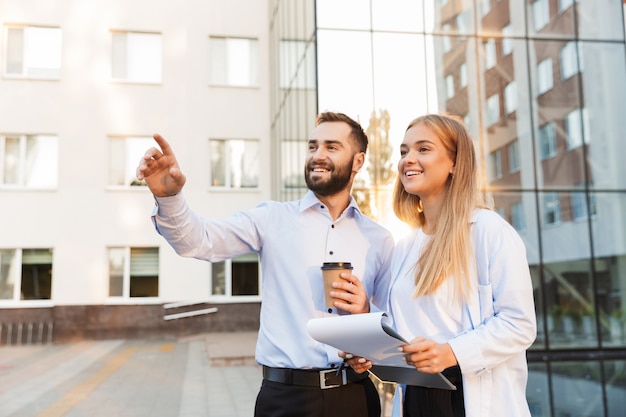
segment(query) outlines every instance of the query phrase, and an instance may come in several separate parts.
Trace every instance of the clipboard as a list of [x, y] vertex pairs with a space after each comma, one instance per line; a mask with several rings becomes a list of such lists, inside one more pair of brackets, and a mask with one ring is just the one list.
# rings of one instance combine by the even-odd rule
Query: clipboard
[[399, 346], [410, 343], [392, 328], [390, 319], [385, 312], [347, 315], [310, 319], [307, 324], [307, 329], [311, 337], [319, 342], [327, 344], [345, 352], [364, 357], [372, 361], [373, 366], [370, 370], [376, 377], [383, 381], [451, 390], [456, 390], [455, 386], [441, 373], [430, 374], [419, 372], [412, 366], [406, 364], [403, 352], [398, 351]]

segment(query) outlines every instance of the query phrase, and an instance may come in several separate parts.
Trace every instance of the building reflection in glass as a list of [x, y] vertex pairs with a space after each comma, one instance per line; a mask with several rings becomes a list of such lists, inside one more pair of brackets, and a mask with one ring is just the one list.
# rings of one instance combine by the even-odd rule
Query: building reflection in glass
[[[626, 407], [626, 221], [626, 165], [623, 161], [626, 125], [623, 100], [626, 95], [626, 52], [624, 38], [624, 3], [618, 0], [317, 0], [274, 1], [273, 48], [287, 40], [298, 41], [316, 49], [312, 59], [301, 47], [282, 51], [280, 68], [290, 70], [289, 80], [297, 80], [315, 59], [315, 86], [292, 83], [276, 90], [273, 111], [275, 149], [291, 149], [293, 141], [305, 139], [310, 129], [310, 121], [316, 111], [339, 110], [356, 117], [366, 126], [371, 114], [383, 110], [390, 115], [389, 136], [396, 150], [408, 122], [422, 113], [444, 111], [462, 116], [474, 138], [481, 164], [483, 189], [497, 212], [509, 221], [525, 241], [535, 292], [539, 336], [529, 352], [530, 375], [527, 394], [534, 416], [622, 416]], [[305, 189], [293, 178], [302, 171], [300, 163], [277, 181], [296, 192], [276, 197], [299, 196]], [[379, 213], [381, 222], [393, 224], [391, 213]]]

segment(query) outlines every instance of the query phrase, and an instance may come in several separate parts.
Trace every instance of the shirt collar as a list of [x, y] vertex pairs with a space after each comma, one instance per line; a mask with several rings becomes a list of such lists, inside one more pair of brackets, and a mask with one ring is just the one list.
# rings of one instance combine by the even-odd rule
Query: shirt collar
[[[303, 212], [317, 204], [323, 204], [315, 195], [312, 190], [308, 190], [307, 192], [300, 201], [299, 207], [299, 211]], [[362, 215], [358, 206], [354, 198], [350, 195], [350, 201], [349, 205], [344, 212], [349, 216], [355, 217]]]

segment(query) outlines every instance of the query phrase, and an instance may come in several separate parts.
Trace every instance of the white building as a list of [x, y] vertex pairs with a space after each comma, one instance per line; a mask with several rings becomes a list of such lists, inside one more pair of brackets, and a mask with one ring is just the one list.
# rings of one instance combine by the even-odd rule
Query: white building
[[[180, 300], [253, 303], [245, 325], [254, 326], [259, 303], [258, 282], [242, 286], [237, 278], [241, 271], [257, 273], [256, 258], [236, 260], [232, 275], [230, 261], [212, 266], [208, 263], [179, 257], [153, 229], [150, 218], [153, 203], [149, 189], [135, 183], [135, 169], [145, 150], [154, 145], [151, 135], [157, 132], [169, 140], [188, 179], [184, 192], [193, 208], [208, 216], [224, 217], [241, 208], [249, 208], [272, 196], [270, 140], [269, 7], [266, 1], [176, 1], [118, 0], [71, 1], [3, 0], [0, 4], [0, 289], [0, 344], [17, 339], [16, 328], [21, 323], [54, 322], [55, 340], [81, 336], [105, 337], [111, 324], [123, 328], [157, 327], [166, 332], [161, 304]], [[180, 332], [179, 324], [168, 327]]]

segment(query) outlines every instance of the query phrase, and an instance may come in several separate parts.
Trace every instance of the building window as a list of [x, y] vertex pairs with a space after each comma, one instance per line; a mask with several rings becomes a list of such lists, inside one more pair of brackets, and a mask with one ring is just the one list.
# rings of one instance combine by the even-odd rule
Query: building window
[[546, 193], [543, 198], [544, 216], [544, 221], [545, 225], [551, 225], [560, 223], [561, 219], [560, 204], [559, 198], [559, 194], [554, 192], [550, 193]]
[[496, 56], [495, 39], [489, 39], [484, 42], [485, 65], [485, 69], [490, 69], [496, 65]]
[[487, 99], [487, 123], [489, 126], [495, 123], [499, 120], [500, 116], [499, 101], [499, 94], [494, 94]]
[[546, 58], [539, 63], [537, 69], [537, 93], [542, 94], [553, 88], [553, 81], [552, 62], [551, 58]]
[[541, 159], [544, 160], [556, 156], [556, 132], [554, 122], [550, 122], [545, 124], [539, 128], [539, 134], [541, 155]]
[[62, 51], [62, 33], [60, 28], [8, 25], [6, 29], [6, 54], [5, 73], [10, 76], [52, 79], [58, 79], [60, 75]]
[[[596, 214], [597, 210], [597, 206], [596, 197], [593, 193], [589, 195], [589, 212], [587, 208], [586, 193], [582, 192], [572, 192], [570, 195], [570, 201], [572, 209], [572, 216], [574, 220], [584, 220], [588, 218], [590, 212], [592, 216]], [[578, 184], [577, 188], [583, 189], [585, 184]]]
[[255, 254], [247, 254], [242, 256], [220, 262], [216, 262], [212, 264], [212, 278], [211, 291], [212, 295], [223, 296], [259, 296], [259, 267], [258, 256]]
[[582, 65], [583, 59], [577, 60], [577, 51], [579, 55], [582, 51], [581, 44], [574, 41], [570, 41], [563, 46], [560, 52], [560, 67], [561, 79], [564, 80], [570, 77], [579, 72], [578, 63], [580, 62]]
[[3, 187], [51, 189], [57, 187], [58, 167], [58, 141], [56, 136], [38, 135], [0, 135], [0, 186]]
[[127, 298], [159, 297], [159, 248], [151, 248], [113, 247], [108, 249], [109, 261], [109, 296]]
[[467, 65], [466, 63], [462, 63], [459, 68], [459, 78], [460, 88], [465, 88], [468, 84], [468, 78]]
[[447, 75], [445, 79], [446, 85], [446, 93], [447, 99], [453, 98], [455, 94], [454, 85], [454, 79], [452, 75]]
[[520, 169], [519, 141], [517, 139], [509, 144], [508, 147], [509, 169], [511, 173], [519, 171]]
[[472, 132], [473, 128], [472, 123], [472, 119], [469, 112], [463, 116], [463, 122], [466, 127], [468, 131], [468, 132]]
[[210, 83], [214, 85], [229, 86], [254, 87], [259, 85], [258, 41], [254, 39], [242, 38], [210, 37]]
[[[442, 36], [442, 42], [443, 52], [445, 53], [449, 52], [452, 48], [452, 42], [451, 37], [446, 35], [447, 36]], [[450, 24], [445, 24], [442, 26], [442, 30], [447, 33], [449, 33], [451, 29], [451, 28]]]
[[111, 137], [109, 140], [109, 186], [120, 187], [142, 186], [146, 185], [145, 181], [139, 181], [136, 177], [136, 168], [141, 158], [149, 148], [157, 146], [151, 137]]
[[511, 207], [511, 222], [513, 227], [519, 232], [526, 230], [526, 224], [523, 203], [520, 201], [515, 203]]
[[316, 65], [313, 45], [305, 41], [291, 40], [282, 40], [280, 43], [280, 87], [284, 89], [316, 89]]
[[490, 0], [479, 0], [479, 5], [481, 16], [482, 17], [483, 17], [489, 13], [490, 9]]
[[511, 36], [513, 31], [512, 30], [511, 24], [506, 25], [502, 30], [502, 35], [504, 36], [502, 39], [502, 55], [505, 56], [509, 54], [513, 51], [513, 39], [509, 36]]
[[535, 31], [539, 31], [548, 23], [550, 18], [549, 13], [549, 4], [548, 0], [537, 0], [532, 3], [532, 13], [534, 28]]
[[228, 140], [210, 139], [210, 158], [211, 164], [210, 177], [210, 183], [212, 187], [220, 187], [232, 189], [249, 188], [257, 188], [259, 183], [259, 166], [260, 160], [259, 151], [259, 142], [255, 140], [232, 139]]
[[125, 32], [115, 31], [112, 34], [112, 78], [117, 81], [122, 81], [140, 83], [160, 83], [162, 80], [162, 39], [161, 34], [157, 33]]
[[52, 250], [48, 249], [0, 249], [0, 300], [10, 300], [14, 301], [23, 300], [47, 300], [51, 299], [52, 278]]
[[306, 187], [303, 171], [305, 163], [306, 154], [305, 151], [307, 148], [308, 141], [302, 140], [283, 140], [281, 143], [281, 170], [283, 187], [287, 189], [297, 189]]
[[492, 175], [493, 179], [499, 179], [503, 177], [502, 160], [502, 153], [500, 149], [497, 150], [491, 153]]
[[563, 12], [564, 11], [570, 7], [576, 2], [576, 3], [580, 1], [578, 0], [560, 0], [558, 1], [559, 7], [559, 12]]
[[585, 193], [581, 192], [574, 192], [570, 194], [570, 202], [572, 209], [572, 216], [574, 220], [583, 220], [587, 218], [587, 210], [585, 198]]
[[518, 97], [517, 86], [515, 81], [511, 81], [505, 88], [504, 92], [505, 102], [505, 110], [507, 114], [511, 113], [517, 110], [518, 101]]
[[565, 129], [568, 149], [576, 148], [589, 143], [590, 138], [588, 114], [586, 110], [578, 108], [567, 114], [565, 118]]

